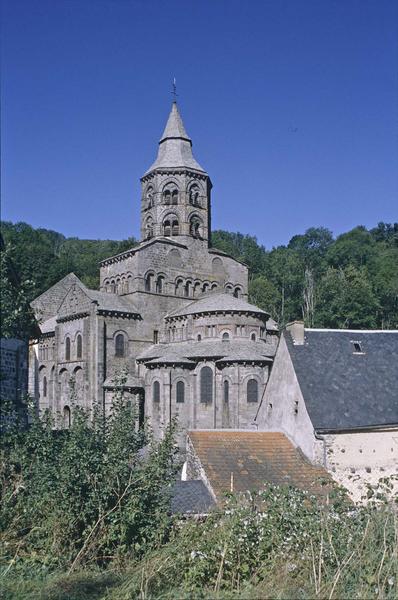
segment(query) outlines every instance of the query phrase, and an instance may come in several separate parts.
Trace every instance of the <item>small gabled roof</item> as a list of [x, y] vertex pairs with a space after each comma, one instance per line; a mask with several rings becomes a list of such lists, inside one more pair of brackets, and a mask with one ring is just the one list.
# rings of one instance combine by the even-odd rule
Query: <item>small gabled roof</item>
[[144, 364], [148, 365], [152, 365], [161, 364], [170, 365], [179, 364], [190, 365], [194, 366], [195, 362], [180, 355], [175, 352], [169, 351], [162, 355], [149, 360]]
[[[289, 352], [309, 416], [316, 430], [337, 431], [398, 425], [398, 331], [369, 331], [319, 330], [305, 329], [304, 344], [295, 344], [289, 332], [284, 333]], [[356, 351], [354, 342], [359, 343], [361, 352]]]
[[243, 312], [244, 313], [251, 313], [261, 315], [268, 316], [268, 313], [240, 298], [236, 298], [230, 294], [224, 293], [213, 293], [205, 297], [199, 299], [183, 307], [169, 313], [166, 318], [204, 313], [216, 313], [220, 312], [233, 313]]

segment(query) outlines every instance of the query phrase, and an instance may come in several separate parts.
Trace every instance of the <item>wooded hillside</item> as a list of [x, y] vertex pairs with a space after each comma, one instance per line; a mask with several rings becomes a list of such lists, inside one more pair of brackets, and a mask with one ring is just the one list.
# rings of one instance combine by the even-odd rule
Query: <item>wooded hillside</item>
[[[293, 319], [304, 319], [308, 326], [338, 328], [398, 328], [398, 224], [379, 223], [377, 227], [368, 230], [361, 225], [335, 239], [327, 228], [310, 228], [305, 233], [294, 236], [286, 246], [279, 246], [268, 251], [253, 236], [219, 230], [212, 233], [212, 245], [247, 263], [250, 269], [249, 300], [267, 311], [282, 325]], [[88, 287], [97, 288], [99, 283], [98, 261], [134, 246], [137, 242], [133, 237], [123, 241], [108, 240], [83, 240], [76, 238], [68, 238], [57, 232], [40, 228], [36, 229], [25, 223], [3, 222], [1, 229], [6, 246], [6, 259], [11, 261], [20, 278], [27, 302], [31, 300], [72, 270]], [[5, 266], [2, 270], [2, 288], [7, 287], [7, 274]]]

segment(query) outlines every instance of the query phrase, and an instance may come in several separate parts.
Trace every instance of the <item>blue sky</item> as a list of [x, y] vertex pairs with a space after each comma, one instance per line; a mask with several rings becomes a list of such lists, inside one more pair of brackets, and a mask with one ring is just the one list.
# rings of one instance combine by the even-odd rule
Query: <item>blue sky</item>
[[139, 234], [140, 178], [152, 162], [171, 104], [171, 81], [176, 76], [180, 109], [198, 161], [206, 168], [213, 182], [213, 227], [255, 235], [267, 248], [288, 242], [290, 238], [312, 226], [325, 226], [337, 234], [360, 224], [370, 227], [381, 221], [398, 221], [398, 2], [387, 0], [2, 0], [2, 218], [57, 230], [71, 237], [120, 239]]

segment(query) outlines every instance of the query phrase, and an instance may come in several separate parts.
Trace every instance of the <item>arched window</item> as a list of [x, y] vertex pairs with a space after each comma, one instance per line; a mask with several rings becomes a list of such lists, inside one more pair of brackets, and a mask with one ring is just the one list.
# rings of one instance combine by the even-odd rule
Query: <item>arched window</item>
[[230, 336], [228, 332], [224, 332], [222, 336], [222, 341], [224, 342], [228, 342], [230, 338]]
[[152, 289], [153, 279], [153, 275], [152, 273], [148, 273], [145, 277], [145, 282], [144, 287], [145, 285], [145, 291], [150, 292]]
[[76, 342], [76, 346], [77, 348], [76, 353], [77, 359], [81, 359], [82, 357], [82, 337], [79, 333], [77, 336]]
[[180, 295], [182, 290], [183, 284], [183, 280], [179, 278], [180, 279], [177, 279], [175, 286], [175, 293], [176, 295]]
[[43, 378], [43, 397], [46, 397], [47, 395], [47, 378], [45, 375]]
[[65, 360], [69, 361], [70, 360], [71, 352], [71, 345], [70, 338], [68, 337], [66, 337], [65, 344]]
[[223, 384], [223, 399], [226, 404], [229, 402], [229, 384], [228, 380], [225, 380]]
[[247, 402], [258, 402], [258, 383], [256, 379], [249, 379], [247, 383]]
[[199, 197], [200, 190], [198, 184], [195, 183], [190, 186], [189, 193], [189, 203], [193, 206], [200, 206]]
[[153, 384], [153, 402], [159, 403], [160, 401], [160, 383], [157, 381], [156, 380]]
[[198, 334], [197, 337], [197, 341], [201, 341], [202, 339], [202, 338], [201, 334]]
[[180, 381], [178, 381], [176, 387], [176, 402], [179, 403], [184, 403], [185, 399], [185, 386], [184, 382]]
[[190, 234], [195, 238], [200, 238], [201, 236], [201, 222], [199, 218], [195, 216], [191, 218], [190, 223]]
[[146, 208], [152, 208], [154, 205], [154, 193], [152, 185], [147, 188], [146, 195]]
[[178, 190], [175, 184], [174, 183], [171, 183], [167, 184], [163, 191], [163, 200], [164, 204], [168, 205], [172, 204], [174, 205], [178, 204]]
[[156, 281], [156, 293], [162, 294], [163, 293], [164, 283], [164, 277], [159, 275]]
[[253, 332], [252, 331], [250, 338], [252, 341], [256, 341], [256, 334]]
[[237, 286], [234, 290], [233, 295], [234, 297], [239, 298], [240, 298], [241, 294], [241, 289], [238, 287]]
[[69, 429], [71, 425], [71, 411], [69, 407], [70, 406], [64, 406], [63, 411], [63, 427]]
[[171, 223], [168, 219], [164, 221], [163, 226], [163, 232], [165, 236], [170, 236], [171, 234]]
[[233, 290], [232, 286], [228, 284], [228, 285], [225, 286], [225, 289], [226, 293], [231, 294], [232, 294]]
[[177, 219], [173, 219], [172, 224], [172, 230], [171, 234], [172, 236], [176, 236], [179, 235], [179, 223]]
[[184, 287], [184, 295], [185, 297], [189, 297], [190, 295], [190, 289], [191, 283], [188, 281], [187, 281]]
[[118, 357], [124, 357], [125, 355], [125, 336], [121, 333], [120, 333], [116, 335], [115, 342], [115, 356]]
[[193, 296], [195, 297], [200, 294], [200, 290], [201, 284], [200, 282], [196, 282], [194, 285], [193, 292]]
[[201, 403], [212, 403], [213, 397], [213, 373], [211, 367], [205, 366], [201, 369], [200, 376], [200, 399]]
[[153, 221], [152, 217], [150, 217], [146, 220], [145, 229], [145, 233], [146, 239], [151, 239], [149, 238], [153, 237]]
[[202, 289], [202, 290], [204, 293], [208, 291], [209, 287], [209, 284], [205, 283], [204, 282]]

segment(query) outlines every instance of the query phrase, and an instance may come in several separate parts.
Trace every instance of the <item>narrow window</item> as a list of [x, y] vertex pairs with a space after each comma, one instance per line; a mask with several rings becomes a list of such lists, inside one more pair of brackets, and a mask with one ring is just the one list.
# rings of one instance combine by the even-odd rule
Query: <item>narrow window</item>
[[224, 342], [228, 342], [230, 338], [229, 333], [225, 332], [226, 333], [223, 333], [222, 337], [222, 341]]
[[250, 334], [252, 335], [250, 336], [252, 341], [256, 341], [256, 335], [254, 332]]
[[69, 361], [70, 360], [71, 350], [70, 338], [68, 336], [65, 341], [65, 360]]
[[166, 220], [164, 223], [164, 235], [166, 236], [170, 236], [171, 234], [171, 224], [169, 220]]
[[180, 235], [179, 234], [179, 224], [178, 220], [173, 220], [172, 223], [172, 236]]
[[229, 382], [226, 380], [225, 379], [223, 386], [223, 396], [224, 402], [226, 405], [229, 401]]
[[43, 397], [46, 397], [47, 395], [47, 378], [48, 377], [44, 376], [43, 381]]
[[76, 344], [77, 342], [77, 358], [80, 359], [82, 358], [82, 336], [79, 334], [78, 333]]
[[146, 292], [150, 292], [152, 289], [152, 284], [153, 274], [150, 273], [146, 275], [145, 280], [145, 290]]
[[156, 281], [156, 293], [160, 293], [159, 294], [163, 293], [163, 286], [164, 278], [161, 276], [159, 276]]
[[202, 339], [202, 338], [201, 334], [198, 334], [197, 337], [197, 341], [201, 341]]
[[156, 380], [153, 384], [153, 402], [159, 403], [160, 401], [160, 383], [157, 381]]
[[63, 424], [64, 428], [69, 429], [71, 425], [71, 412], [69, 406], [64, 406], [63, 413]]
[[123, 334], [120, 333], [116, 335], [115, 341], [115, 356], [118, 357], [124, 357], [125, 355], [125, 339]]
[[212, 403], [213, 397], [213, 373], [211, 367], [205, 366], [201, 369], [200, 378], [200, 401], [207, 404]]
[[247, 383], [247, 402], [258, 402], [258, 383], [256, 379], [250, 379]]
[[154, 330], [153, 335], [153, 342], [154, 344], [158, 344], [159, 342], [159, 332], [158, 330]]
[[176, 390], [176, 402], [179, 403], [184, 403], [185, 399], [185, 386], [184, 382], [180, 381], [177, 383]]
[[176, 189], [174, 189], [172, 193], [172, 203], [173, 205], [177, 205], [178, 203], [178, 190]]

